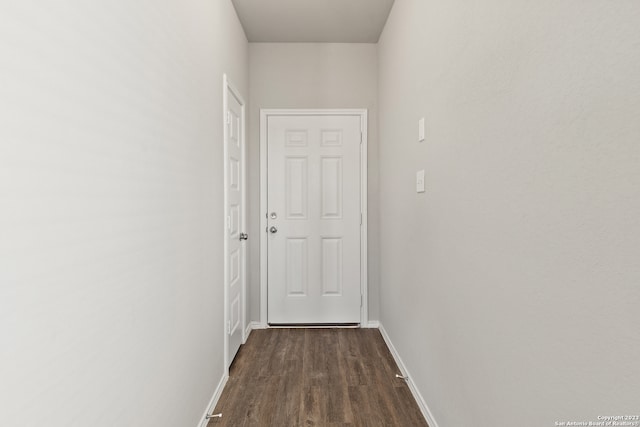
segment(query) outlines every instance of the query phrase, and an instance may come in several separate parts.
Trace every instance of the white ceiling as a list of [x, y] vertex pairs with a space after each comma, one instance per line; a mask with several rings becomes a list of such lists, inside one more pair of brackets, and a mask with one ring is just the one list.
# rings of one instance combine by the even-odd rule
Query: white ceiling
[[394, 1], [395, 0], [232, 0], [249, 42], [333, 42], [356, 43], [377, 43]]

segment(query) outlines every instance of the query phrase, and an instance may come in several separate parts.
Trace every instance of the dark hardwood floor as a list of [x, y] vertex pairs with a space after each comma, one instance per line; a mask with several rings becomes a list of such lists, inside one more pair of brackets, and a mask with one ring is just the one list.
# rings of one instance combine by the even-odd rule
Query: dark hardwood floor
[[391, 426], [410, 427], [427, 425], [404, 380], [395, 378], [398, 369], [378, 330], [374, 329], [269, 329], [253, 331], [246, 343], [240, 350], [230, 370], [230, 378], [213, 413], [223, 413], [222, 418], [212, 419], [207, 427], [226, 426]]

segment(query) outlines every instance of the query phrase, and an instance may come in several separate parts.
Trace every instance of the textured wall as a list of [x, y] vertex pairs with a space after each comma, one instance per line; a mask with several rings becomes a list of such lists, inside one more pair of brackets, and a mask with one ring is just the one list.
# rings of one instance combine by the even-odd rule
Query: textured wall
[[27, 2], [8, 0], [0, 5], [0, 398], [3, 426], [196, 426], [223, 374], [223, 214], [222, 73], [226, 71], [243, 92], [247, 90], [248, 44], [230, 1], [189, 1]]
[[[640, 411], [640, 125], [640, 3], [634, 0], [490, 1], [485, 2], [397, 0], [379, 43], [381, 319], [441, 427], [552, 426], [555, 420], [592, 420], [599, 415], [636, 414]], [[426, 194], [415, 194], [415, 172], [426, 169]], [[427, 120], [427, 142], [417, 144], [417, 120], [424, 115]]]
[[368, 147], [369, 185], [368, 192], [369, 236], [369, 318], [378, 320], [378, 217], [377, 213], [378, 199], [377, 90], [377, 44], [250, 43], [250, 84], [251, 98], [249, 114], [249, 218], [250, 234], [255, 237], [250, 239], [249, 318], [258, 322], [260, 315], [259, 250], [260, 167], [259, 132], [260, 108], [368, 108]]

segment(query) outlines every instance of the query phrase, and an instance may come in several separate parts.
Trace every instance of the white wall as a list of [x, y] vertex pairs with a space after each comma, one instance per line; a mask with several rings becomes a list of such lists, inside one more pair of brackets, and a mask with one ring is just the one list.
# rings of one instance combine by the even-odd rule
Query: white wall
[[[599, 415], [637, 414], [640, 407], [640, 177], [640, 3], [634, 0], [489, 1], [485, 2], [397, 0], [379, 44], [381, 319], [440, 426], [552, 426], [555, 420], [594, 420]], [[415, 193], [415, 172], [425, 168], [427, 193]], [[417, 120], [426, 115], [427, 142], [417, 144]]]
[[227, 72], [241, 91], [248, 92], [248, 44], [230, 1], [185, 1], [29, 2], [9, 0], [0, 5], [0, 397], [3, 426], [196, 426], [223, 374], [223, 241], [222, 72]]
[[368, 193], [369, 233], [368, 237], [369, 253], [369, 318], [378, 320], [378, 216], [377, 212], [378, 200], [377, 85], [377, 45], [373, 44], [282, 43], [249, 43], [251, 99], [249, 113], [249, 194], [250, 254], [249, 295], [248, 306], [250, 319], [258, 321], [260, 317], [259, 231], [260, 186], [259, 113], [261, 108], [367, 108], [369, 112], [368, 144], [369, 184]]

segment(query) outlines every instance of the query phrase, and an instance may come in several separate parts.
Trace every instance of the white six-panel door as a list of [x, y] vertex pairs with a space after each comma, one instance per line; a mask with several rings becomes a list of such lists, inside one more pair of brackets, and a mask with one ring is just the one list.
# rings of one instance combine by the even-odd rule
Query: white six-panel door
[[243, 145], [244, 139], [243, 106], [230, 88], [226, 87], [227, 93], [226, 130], [225, 134], [226, 154], [226, 173], [225, 184], [227, 240], [226, 245], [226, 252], [227, 308], [226, 331], [228, 335], [227, 358], [227, 365], [231, 364], [243, 340], [244, 294], [245, 258], [246, 254], [243, 229], [244, 225], [244, 160]]
[[284, 115], [268, 117], [267, 129], [268, 165], [268, 245], [268, 323], [273, 324], [312, 324], [359, 323], [361, 300], [361, 248], [360, 169], [361, 119], [359, 115]]

